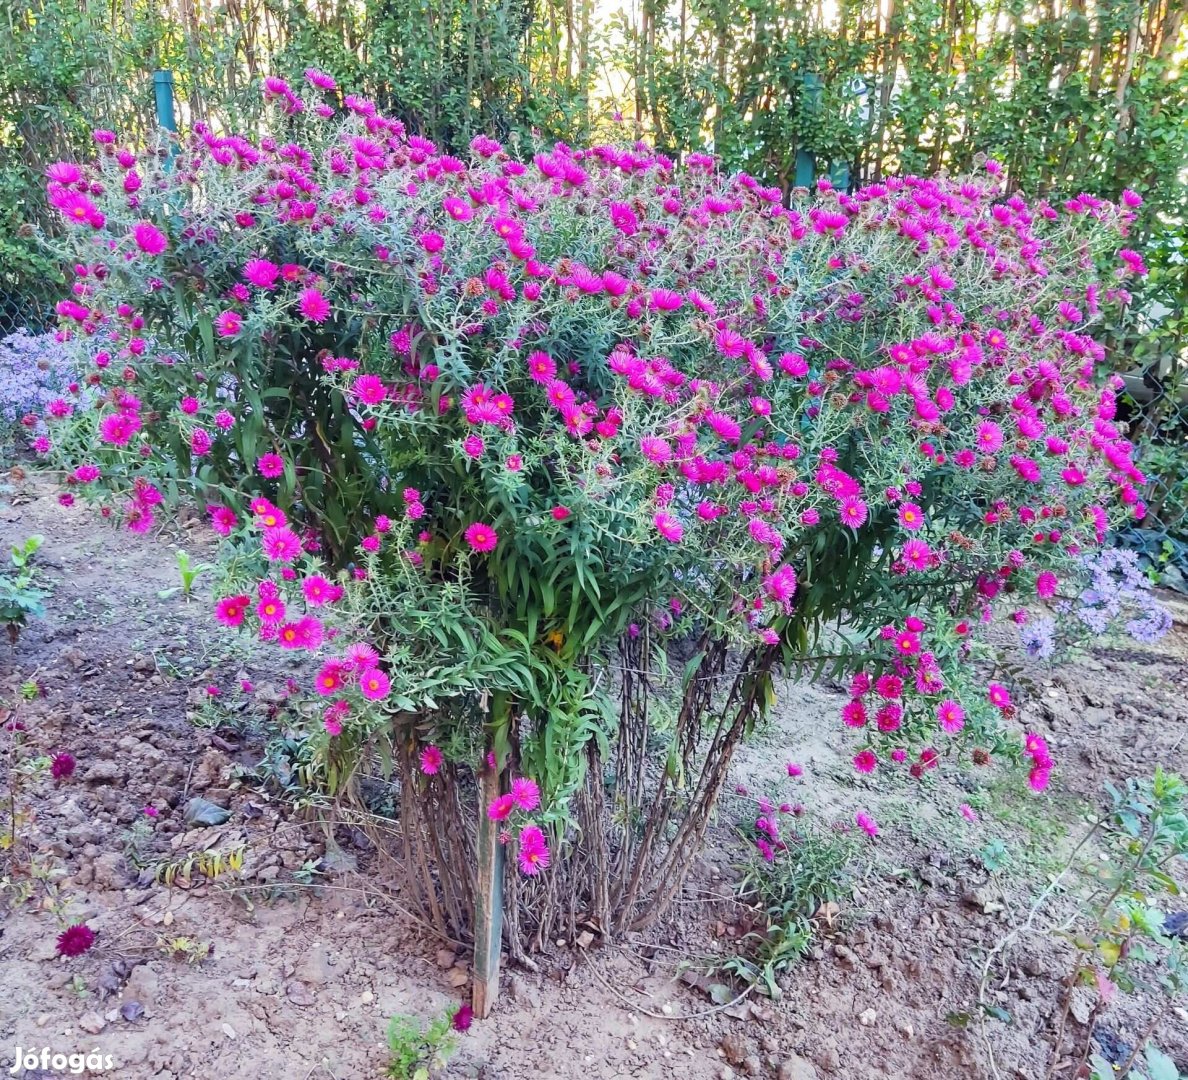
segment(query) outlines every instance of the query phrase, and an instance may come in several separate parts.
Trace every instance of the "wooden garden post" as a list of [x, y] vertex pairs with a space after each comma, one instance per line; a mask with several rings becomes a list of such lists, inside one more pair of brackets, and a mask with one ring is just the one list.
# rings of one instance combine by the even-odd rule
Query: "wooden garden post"
[[505, 695], [495, 694], [492, 710], [496, 749], [494, 765], [486, 761], [479, 778], [479, 808], [477, 856], [478, 861], [474, 908], [475, 945], [472, 1008], [477, 1018], [484, 1019], [489, 1015], [498, 997], [503, 914], [504, 849], [499, 840], [500, 824], [491, 817], [488, 811], [501, 794], [500, 742], [506, 740], [510, 714], [510, 705]]

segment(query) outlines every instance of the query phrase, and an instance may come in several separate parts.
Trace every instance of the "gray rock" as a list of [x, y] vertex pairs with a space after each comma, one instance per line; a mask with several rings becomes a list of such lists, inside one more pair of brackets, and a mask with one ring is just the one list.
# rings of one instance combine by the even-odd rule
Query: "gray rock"
[[83, 1031], [92, 1034], [99, 1034], [106, 1026], [106, 1022], [102, 1016], [98, 1013], [93, 1011], [88, 1011], [79, 1018], [78, 1025]]
[[143, 1008], [150, 1010], [156, 1005], [159, 993], [159, 981], [157, 973], [147, 964], [140, 964], [133, 969], [124, 988], [123, 999], [125, 1004], [135, 1002]]
[[830, 1045], [826, 1045], [819, 1050], [815, 1056], [816, 1063], [824, 1072], [836, 1072], [840, 1067], [840, 1056], [836, 1048]]
[[121, 771], [119, 765], [113, 761], [98, 761], [91, 765], [83, 777], [84, 781], [99, 783], [110, 783], [118, 779]]
[[291, 981], [285, 987], [285, 994], [289, 1001], [300, 1007], [306, 1007], [314, 1005], [316, 1001], [315, 997], [304, 983], [297, 981]]
[[122, 889], [127, 882], [123, 855], [116, 852], [104, 852], [95, 859], [92, 865], [93, 880], [96, 886], [107, 889], [116, 890]]
[[183, 814], [183, 820], [187, 826], [217, 826], [226, 823], [231, 815], [229, 811], [201, 797], [194, 797], [188, 803]]
[[818, 1074], [814, 1065], [805, 1058], [795, 1055], [781, 1062], [777, 1074], [777, 1080], [818, 1080]]
[[296, 965], [294, 973], [296, 978], [307, 985], [314, 986], [322, 985], [330, 981], [333, 977], [333, 972], [329, 966], [327, 949], [324, 945], [318, 944], [309, 949]]

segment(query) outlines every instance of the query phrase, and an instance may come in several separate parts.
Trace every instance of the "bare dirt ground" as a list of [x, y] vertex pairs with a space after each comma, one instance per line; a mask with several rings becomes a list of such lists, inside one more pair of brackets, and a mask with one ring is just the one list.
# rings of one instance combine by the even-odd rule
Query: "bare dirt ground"
[[[177, 591], [176, 547], [202, 558], [203, 528], [144, 538], [111, 531], [85, 508], [61, 508], [44, 479], [17, 477], [0, 494], [0, 544], [44, 534], [40, 565], [54, 590], [46, 619], [32, 625], [13, 648], [0, 641], [0, 719], [23, 724], [23, 757], [67, 751], [78, 760], [73, 776], [57, 781], [43, 774], [19, 791], [32, 816], [21, 824], [20, 859], [42, 868], [34, 880], [13, 875], [0, 898], [0, 1071], [12, 1069], [14, 1047], [111, 1054], [114, 1075], [129, 1080], [306, 1080], [380, 1077], [387, 1061], [384, 1028], [394, 1012], [429, 1017], [463, 995], [467, 955], [420, 929], [373, 873], [352, 871], [346, 862], [368, 866], [366, 836], [328, 860], [324, 828], [253, 779], [264, 745], [247, 722], [235, 738], [204, 724], [206, 686], [219, 686], [224, 709], [244, 676], [255, 681], [251, 708], [267, 712], [283, 699], [286, 670], [257, 671], [211, 620], [201, 581], [191, 601]], [[811, 955], [783, 977], [779, 1001], [755, 996], [725, 1011], [679, 979], [680, 958], [728, 955], [744, 931], [729, 885], [741, 854], [728, 799], [704, 857], [664, 934], [618, 947], [558, 945], [534, 973], [507, 970], [498, 1011], [464, 1035], [444, 1075], [494, 1078], [761, 1077], [793, 1079], [1044, 1077], [1054, 1014], [1072, 952], [1042, 930], [1075, 906], [1075, 894], [1059, 897], [1028, 932], [1021, 930], [1036, 892], [1057, 872], [1100, 800], [1103, 782], [1182, 765], [1188, 723], [1188, 630], [1182, 605], [1172, 635], [1142, 650], [1105, 647], [1053, 671], [1036, 670], [1037, 692], [1020, 720], [1048, 737], [1060, 767], [1048, 794], [1033, 797], [1016, 776], [895, 782], [858, 779], [850, 767], [837, 720], [838, 692], [788, 683], [772, 722], [734, 762], [732, 782], [802, 803], [821, 821], [850, 821], [858, 808], [875, 815], [882, 830], [853, 869], [853, 891], [821, 925]], [[1119, 1062], [1147, 1025], [1152, 1003], [1140, 995], [1112, 1007], [1101, 1025], [1099, 1048]], [[56, 957], [57, 911], [98, 931], [98, 946], [76, 960]], [[1167, 1011], [1153, 1037], [1188, 1069], [1188, 1012]], [[181, 810], [195, 794], [231, 811], [218, 827], [188, 826]], [[204, 850], [243, 862], [210, 882], [186, 857]], [[976, 1008], [984, 956], [1015, 932], [982, 990], [999, 1019]], [[23, 783], [8, 752], [0, 762], [0, 792]], [[33, 677], [46, 694], [24, 703], [17, 690]], [[976, 826], [959, 816], [963, 801], [978, 808]], [[804, 777], [788, 780], [787, 761], [801, 763]], [[154, 879], [161, 865], [171, 865], [170, 886]]]

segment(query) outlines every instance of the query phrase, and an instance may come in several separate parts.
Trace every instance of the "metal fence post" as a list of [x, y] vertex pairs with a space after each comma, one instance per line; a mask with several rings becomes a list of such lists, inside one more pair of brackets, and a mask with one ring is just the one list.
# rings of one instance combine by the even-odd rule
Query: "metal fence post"
[[[802, 80], [804, 101], [803, 114], [810, 116], [819, 111], [821, 104], [823, 89], [822, 77], [814, 73], [805, 73]], [[815, 179], [816, 165], [814, 153], [798, 146], [796, 153], [794, 179], [794, 184], [799, 187], [811, 187]]]
[[172, 71], [166, 70], [158, 70], [153, 73], [153, 81], [156, 111], [158, 124], [170, 132], [176, 133], [177, 129], [174, 107], [174, 88]]

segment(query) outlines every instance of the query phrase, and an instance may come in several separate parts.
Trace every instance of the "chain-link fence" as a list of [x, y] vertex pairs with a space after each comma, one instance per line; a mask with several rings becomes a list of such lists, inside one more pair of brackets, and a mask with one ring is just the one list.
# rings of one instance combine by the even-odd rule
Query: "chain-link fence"
[[1122, 415], [1127, 422], [1129, 434], [1136, 447], [1138, 464], [1149, 480], [1143, 496], [1149, 510], [1144, 520], [1119, 533], [1118, 542], [1139, 552], [1151, 575], [1164, 585], [1188, 593], [1188, 365], [1181, 342], [1175, 340], [1171, 349], [1145, 367], [1122, 373], [1126, 384], [1122, 405]]

